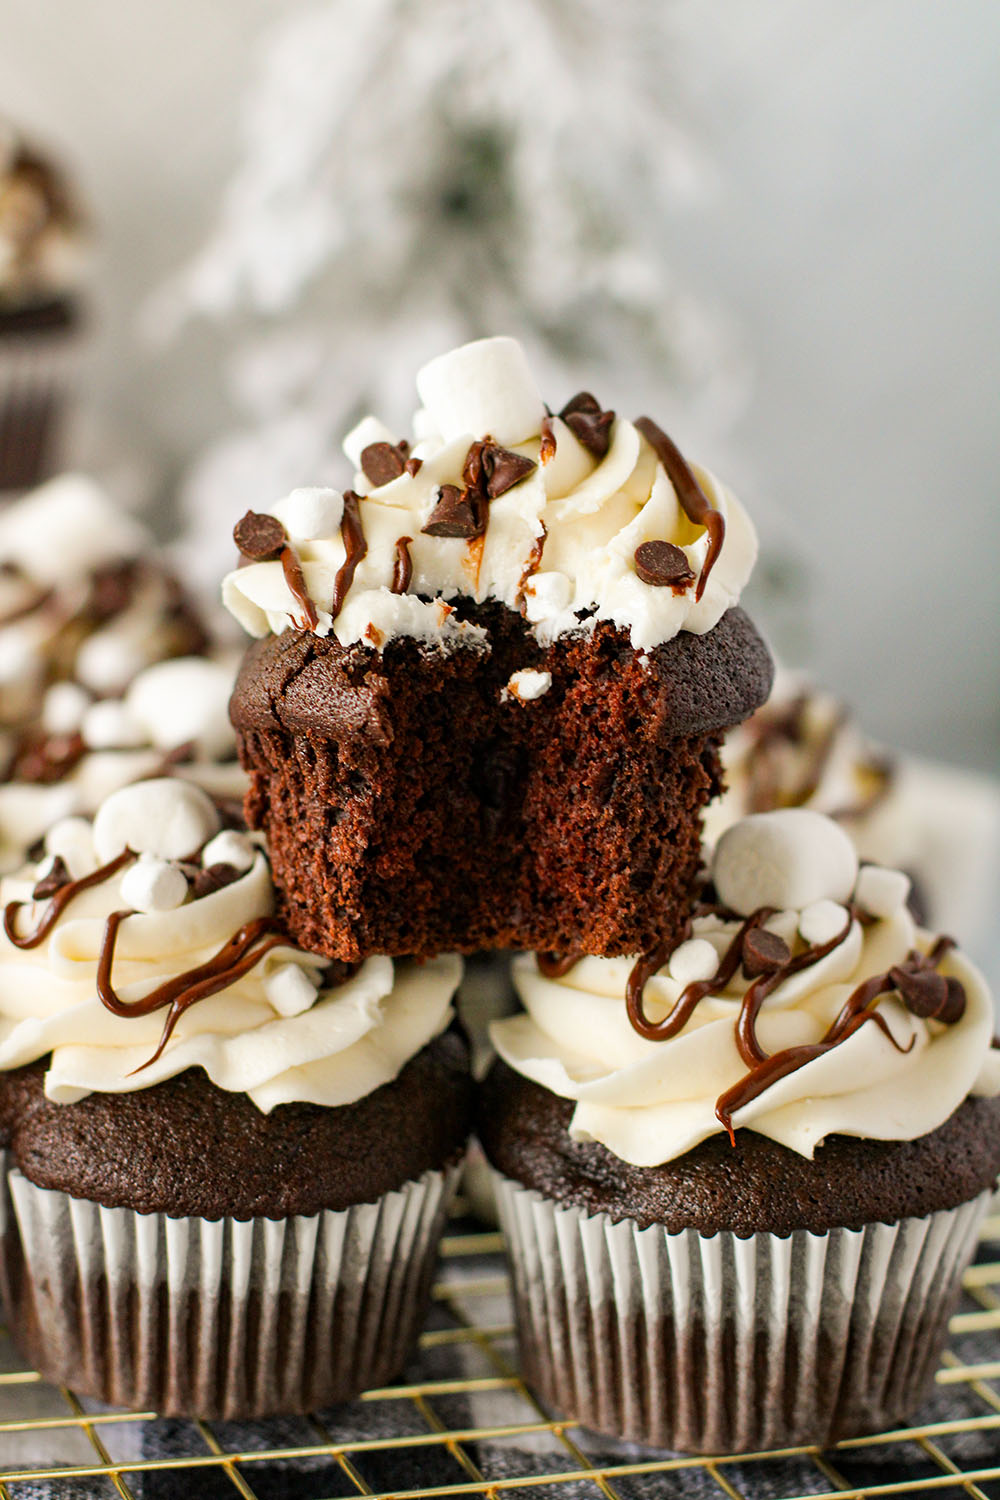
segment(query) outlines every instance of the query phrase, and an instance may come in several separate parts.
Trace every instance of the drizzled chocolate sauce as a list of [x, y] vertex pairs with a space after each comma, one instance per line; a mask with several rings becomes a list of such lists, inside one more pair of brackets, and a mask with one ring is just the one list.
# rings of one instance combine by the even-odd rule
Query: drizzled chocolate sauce
[[413, 538], [409, 536], [402, 536], [395, 542], [395, 557], [391, 591], [394, 595], [402, 595], [407, 592], [412, 576], [412, 563], [409, 548]]
[[367, 553], [367, 545], [361, 520], [358, 495], [353, 490], [346, 490], [343, 499], [343, 512], [340, 525], [341, 536], [345, 547], [345, 559], [336, 575], [331, 606], [331, 618], [337, 619], [353, 581], [357, 567]]
[[318, 615], [315, 604], [308, 592], [300, 560], [294, 549], [287, 544], [281, 549], [280, 557], [285, 581], [289, 590], [302, 610], [304, 628], [314, 630], [318, 622]]
[[16, 947], [23, 950], [34, 948], [42, 943], [67, 907], [81, 892], [102, 883], [136, 858], [132, 851], [126, 849], [114, 859], [86, 876], [79, 879], [69, 881], [53, 893], [37, 927], [27, 934], [19, 937], [16, 932], [16, 921], [19, 910], [27, 903], [12, 900], [6, 904], [3, 917], [3, 929], [9, 941]]
[[582, 957], [581, 953], [571, 952], [565, 955], [560, 955], [553, 953], [540, 952], [535, 954], [538, 971], [547, 979], [557, 979], [563, 977]]
[[545, 523], [541, 522], [542, 531], [535, 541], [520, 577], [515, 598], [516, 607], [523, 618], [526, 614], [527, 606], [526, 592], [528, 584], [531, 578], [539, 569], [542, 559], [547, 536]]
[[693, 523], [705, 527], [709, 536], [709, 545], [695, 591], [695, 601], [700, 600], [723, 545], [725, 534], [725, 518], [712, 507], [683, 455], [666, 433], [648, 417], [639, 417], [634, 424], [650, 444], [671, 480], [682, 508]]

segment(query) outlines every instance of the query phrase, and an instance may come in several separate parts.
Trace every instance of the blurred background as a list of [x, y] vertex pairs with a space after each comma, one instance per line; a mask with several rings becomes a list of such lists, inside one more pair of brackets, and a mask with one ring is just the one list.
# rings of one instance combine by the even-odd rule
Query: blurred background
[[71, 168], [95, 226], [95, 350], [78, 455], [148, 506], [163, 536], [191, 527], [188, 551], [207, 581], [226, 565], [232, 516], [296, 483], [340, 473], [337, 440], [359, 411], [374, 405], [392, 423], [407, 418], [416, 366], [464, 337], [501, 330], [527, 338], [554, 406], [583, 384], [627, 414], [650, 410], [689, 452], [732, 481], [760, 526], [763, 551], [751, 603], [785, 660], [806, 664], [853, 705], [867, 730], [893, 743], [987, 770], [1000, 764], [1000, 508], [997, 493], [1000, 369], [999, 8], [967, 0], [780, 0], [701, 5], [692, 0], [504, 0], [503, 6], [444, 0], [175, 0], [169, 5], [0, 0], [0, 107]]

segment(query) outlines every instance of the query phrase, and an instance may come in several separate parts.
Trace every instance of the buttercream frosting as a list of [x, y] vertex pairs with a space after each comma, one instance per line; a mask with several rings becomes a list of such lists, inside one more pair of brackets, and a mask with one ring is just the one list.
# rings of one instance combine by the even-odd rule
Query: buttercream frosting
[[[515, 957], [512, 974], [525, 1013], [493, 1024], [490, 1035], [501, 1057], [520, 1073], [576, 1104], [569, 1131], [575, 1141], [599, 1141], [621, 1159], [642, 1167], [670, 1162], [725, 1126], [716, 1111], [720, 1099], [747, 1077], [748, 1066], [738, 1046], [737, 1023], [751, 981], [741, 966], [727, 983], [709, 989], [681, 1029], [667, 1041], [640, 1036], [628, 1017], [625, 997], [635, 959], [585, 957], [557, 977], [545, 977], [532, 954]], [[984, 979], [968, 959], [953, 948], [937, 965], [937, 973], [960, 981], [966, 999], [960, 1018], [951, 1024], [914, 1014], [898, 989], [888, 988], [873, 1004], [891, 1037], [874, 1020], [863, 1023], [840, 1043], [775, 1080], [731, 1114], [732, 1128], [748, 1127], [809, 1158], [825, 1136], [835, 1133], [887, 1140], [914, 1139], [940, 1126], [970, 1093], [1000, 1093], [1000, 1054], [990, 1049], [994, 1010]], [[765, 1056], [819, 1043], [860, 984], [934, 948], [932, 935], [917, 929], [905, 905], [907, 881], [898, 874], [886, 881], [860, 870], [853, 899], [869, 894], [881, 915], [852, 911], [841, 890], [822, 896], [809, 889], [807, 906], [778, 909], [762, 924], [797, 956], [819, 938], [828, 939], [836, 917], [843, 935], [822, 958], [786, 978], [763, 1000], [755, 1030]], [[710, 979], [744, 919], [738, 914], [708, 910], [693, 918], [691, 936], [663, 961], [645, 987], [644, 1012], [654, 1025], [670, 1014], [689, 983]], [[746, 819], [739, 838], [716, 853], [734, 887], [755, 857], [748, 834], [757, 819]], [[816, 825], [808, 825], [788, 863], [815, 848]], [[786, 826], [803, 815], [785, 813]]]
[[[550, 417], [518, 343], [504, 337], [469, 344], [429, 363], [416, 378], [423, 405], [414, 420], [414, 442], [399, 445], [384, 425], [368, 417], [345, 439], [345, 452], [359, 468], [352, 483], [366, 546], [338, 610], [332, 608], [348, 549], [340, 530], [345, 500], [338, 490], [299, 490], [272, 506], [298, 558], [308, 594], [316, 609], [315, 633], [380, 647], [396, 636], [485, 647], [484, 632], [441, 607], [461, 595], [480, 601], [494, 598], [522, 612], [542, 645], [605, 620], [628, 632], [635, 648], [648, 651], [683, 630], [705, 634], [737, 600], [755, 562], [757, 543], [751, 522], [733, 494], [706, 470], [690, 466], [705, 500], [725, 521], [721, 550], [708, 567], [711, 538], [705, 527], [690, 520], [668, 472], [639, 426], [608, 411], [599, 441], [581, 441], [571, 413]], [[255, 637], [307, 624], [281, 559], [272, 557], [232, 571], [223, 582], [223, 603]], [[488, 501], [485, 531], [473, 538], [447, 531], [425, 532], [451, 486], [457, 496], [468, 482], [470, 450], [487, 439], [518, 459], [521, 476]], [[675, 587], [655, 585], [638, 576], [635, 551], [653, 540], [681, 550], [689, 576]], [[406, 538], [410, 570], [405, 592], [393, 592], [399, 539]], [[364, 456], [379, 448], [381, 464]]]
[[[32, 892], [57, 853], [74, 879], [84, 878], [131, 836], [145, 852], [69, 901], [40, 945], [21, 949], [0, 932], [0, 1069], [15, 1068], [51, 1054], [45, 1080], [46, 1096], [58, 1103], [70, 1103], [94, 1092], [118, 1093], [147, 1088], [190, 1067], [201, 1067], [219, 1088], [246, 1093], [263, 1112], [293, 1100], [331, 1106], [349, 1104], [395, 1078], [407, 1061], [448, 1025], [462, 966], [459, 957], [445, 956], [421, 965], [372, 956], [341, 983], [327, 978], [327, 961], [280, 940], [229, 986], [185, 1009], [158, 1059], [146, 1068], [163, 1034], [165, 1010], [126, 1016], [111, 1013], [98, 995], [97, 978], [108, 918], [114, 911], [132, 910], [117, 928], [111, 971], [115, 994], [126, 1004], [136, 1003], [158, 986], [208, 962], [244, 925], [272, 915], [273, 891], [267, 858], [259, 840], [221, 832], [213, 804], [198, 788], [173, 781], [149, 781], [117, 792], [102, 805], [95, 820], [72, 819], [50, 832], [46, 859], [0, 881], [0, 900], [15, 936], [22, 939], [43, 920], [51, 898], [32, 899]], [[241, 841], [243, 870], [231, 866], [226, 884], [197, 897], [198, 872], [220, 852], [239, 856], [234, 841]], [[186, 851], [195, 864], [176, 858], [178, 843], [189, 833], [208, 836], [204, 854]], [[187, 892], [178, 905], [179, 883], [164, 872], [182, 872]]]

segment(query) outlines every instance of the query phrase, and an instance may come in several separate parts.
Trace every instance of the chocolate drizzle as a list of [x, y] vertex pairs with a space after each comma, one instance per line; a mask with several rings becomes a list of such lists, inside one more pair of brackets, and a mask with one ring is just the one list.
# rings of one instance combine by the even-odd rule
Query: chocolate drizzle
[[315, 629], [318, 619], [316, 607], [308, 592], [299, 557], [289, 542], [285, 528], [279, 519], [267, 513], [248, 510], [234, 528], [233, 536], [243, 558], [250, 562], [280, 561], [287, 586], [303, 613], [300, 628]]
[[531, 578], [539, 569], [542, 559], [547, 536], [545, 523], [541, 522], [541, 533], [536, 539], [521, 574], [515, 598], [516, 607], [523, 618], [527, 614], [527, 586]]
[[536, 962], [539, 971], [546, 979], [557, 979], [563, 977], [582, 957], [581, 953], [572, 951], [564, 955], [544, 952], [535, 953]]
[[84, 877], [74, 880], [69, 880], [50, 895], [48, 905], [36, 928], [21, 937], [16, 934], [16, 921], [19, 910], [27, 903], [12, 900], [4, 907], [3, 928], [7, 939], [17, 948], [26, 950], [39, 946], [45, 939], [69, 904], [82, 892], [104, 882], [137, 857], [131, 850], [125, 850], [111, 861]]
[[720, 552], [725, 538], [725, 520], [721, 513], [712, 507], [683, 455], [666, 433], [648, 417], [639, 417], [634, 425], [650, 444], [672, 483], [680, 503], [691, 523], [706, 528], [709, 536], [709, 545], [695, 591], [695, 601], [700, 600]]
[[358, 495], [353, 490], [346, 490], [343, 499], [343, 512], [340, 525], [341, 536], [345, 547], [345, 559], [336, 575], [331, 606], [331, 618], [336, 619], [342, 608], [351, 585], [358, 565], [367, 553], [367, 545], [361, 520]]
[[407, 592], [412, 576], [412, 561], [409, 551], [409, 547], [413, 539], [409, 536], [402, 536], [395, 542], [395, 556], [391, 592], [396, 595], [402, 595]]
[[282, 549], [280, 555], [285, 581], [289, 589], [302, 611], [302, 628], [314, 630], [318, 622], [318, 614], [314, 603], [308, 592], [300, 560], [294, 549], [286, 544]]

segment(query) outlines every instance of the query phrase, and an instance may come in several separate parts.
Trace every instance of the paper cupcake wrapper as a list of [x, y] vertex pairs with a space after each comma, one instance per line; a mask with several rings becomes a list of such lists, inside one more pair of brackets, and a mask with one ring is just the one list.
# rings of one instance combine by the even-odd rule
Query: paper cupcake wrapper
[[432, 1171], [371, 1203], [308, 1217], [206, 1220], [109, 1208], [35, 1185], [4, 1163], [8, 1200], [0, 1215], [4, 1291], [11, 1334], [42, 1376], [114, 1405], [156, 1409], [164, 1415], [243, 1418], [307, 1411], [348, 1399], [369, 1386], [384, 1384], [398, 1373], [416, 1340], [425, 1313], [440, 1235], [461, 1166]]
[[87, 341], [85, 329], [72, 328], [60, 331], [0, 337], [0, 490], [20, 490], [32, 487], [59, 468], [62, 408], [78, 381]]
[[740, 1237], [726, 1231], [707, 1238], [691, 1230], [676, 1234], [561, 1205], [495, 1173], [500, 1215], [511, 1257], [519, 1340], [525, 1377], [546, 1404], [597, 1432], [698, 1453], [742, 1452], [828, 1440], [894, 1426], [919, 1402], [932, 1378], [963, 1272], [971, 1258], [989, 1193], [948, 1212], [853, 1230]]

